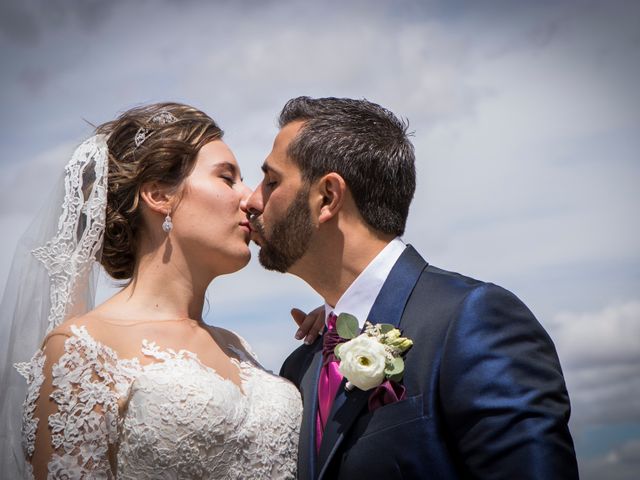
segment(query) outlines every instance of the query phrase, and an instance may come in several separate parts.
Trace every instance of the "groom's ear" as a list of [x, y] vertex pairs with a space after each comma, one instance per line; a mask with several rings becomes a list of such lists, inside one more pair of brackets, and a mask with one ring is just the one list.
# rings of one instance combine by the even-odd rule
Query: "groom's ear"
[[345, 181], [339, 174], [332, 172], [322, 177], [318, 183], [318, 193], [320, 197], [320, 204], [318, 220], [321, 223], [327, 222], [337, 214], [343, 206], [347, 188]]

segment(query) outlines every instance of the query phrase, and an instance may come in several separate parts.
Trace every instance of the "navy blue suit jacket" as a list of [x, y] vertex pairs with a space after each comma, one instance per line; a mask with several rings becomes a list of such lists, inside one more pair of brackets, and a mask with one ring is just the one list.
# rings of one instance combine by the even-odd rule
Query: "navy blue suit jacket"
[[297, 385], [302, 394], [304, 410], [299, 447], [298, 474], [299, 479], [447, 479], [470, 478], [493, 479], [576, 479], [578, 475], [573, 443], [567, 424], [570, 412], [569, 400], [559, 362], [551, 339], [526, 306], [511, 293], [497, 286], [475, 280], [428, 265], [412, 247], [408, 246], [394, 266], [373, 306], [368, 318], [373, 323], [389, 323], [399, 326], [405, 336], [413, 340], [414, 346], [406, 355], [404, 381], [408, 398], [369, 412], [367, 402], [370, 392], [338, 390], [318, 455], [315, 448], [315, 423], [317, 408], [317, 386], [321, 363], [321, 339], [311, 345], [298, 348], [285, 361], [280, 374]]

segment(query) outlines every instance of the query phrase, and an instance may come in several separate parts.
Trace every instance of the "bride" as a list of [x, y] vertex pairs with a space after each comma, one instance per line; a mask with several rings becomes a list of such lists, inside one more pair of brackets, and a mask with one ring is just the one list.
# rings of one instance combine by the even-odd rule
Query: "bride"
[[[251, 191], [243, 184], [239, 168], [216, 123], [202, 112], [186, 105], [166, 103], [135, 108], [97, 129], [96, 134], [79, 146], [65, 169], [63, 189], [22, 240], [23, 251], [16, 256], [2, 306], [3, 326], [1, 347], [6, 352], [2, 372], [2, 476], [21, 478], [294, 478], [302, 401], [296, 388], [287, 381], [261, 368], [247, 344], [233, 332], [203, 324], [202, 313], [207, 286], [215, 277], [237, 271], [248, 263], [250, 230], [244, 205]], [[127, 281], [123, 289], [91, 311], [97, 260], [112, 278]], [[21, 426], [17, 406], [23, 402]], [[26, 382], [11, 367], [13, 361]]]

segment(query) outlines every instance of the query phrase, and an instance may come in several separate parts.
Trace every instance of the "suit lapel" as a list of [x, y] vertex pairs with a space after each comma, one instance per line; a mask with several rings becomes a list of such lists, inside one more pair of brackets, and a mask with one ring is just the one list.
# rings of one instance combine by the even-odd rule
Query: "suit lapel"
[[322, 339], [320, 338], [316, 341], [315, 350], [309, 367], [302, 378], [299, 386], [303, 396], [303, 413], [298, 450], [298, 478], [302, 480], [311, 480], [315, 478], [317, 470], [317, 456], [315, 444], [316, 428], [316, 420], [318, 404], [318, 395], [317, 390], [322, 361]]
[[[427, 264], [412, 246], [408, 245], [390, 272], [369, 314], [368, 319], [371, 323], [388, 323], [398, 327], [408, 299], [417, 281]], [[318, 478], [322, 478], [329, 464], [339, 447], [346, 433], [367, 403], [369, 396], [371, 392], [357, 389], [347, 392], [344, 387], [346, 382], [344, 379], [335, 400], [326, 426], [319, 454], [318, 464], [320, 471]]]

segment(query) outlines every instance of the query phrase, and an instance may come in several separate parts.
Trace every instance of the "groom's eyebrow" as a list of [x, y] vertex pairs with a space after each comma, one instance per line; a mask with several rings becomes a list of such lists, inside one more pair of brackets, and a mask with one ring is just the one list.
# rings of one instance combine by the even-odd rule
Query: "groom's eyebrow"
[[263, 173], [267, 174], [271, 172], [276, 173], [274, 174], [279, 174], [279, 172], [268, 164], [268, 163], [264, 162], [260, 169], [264, 172]]

